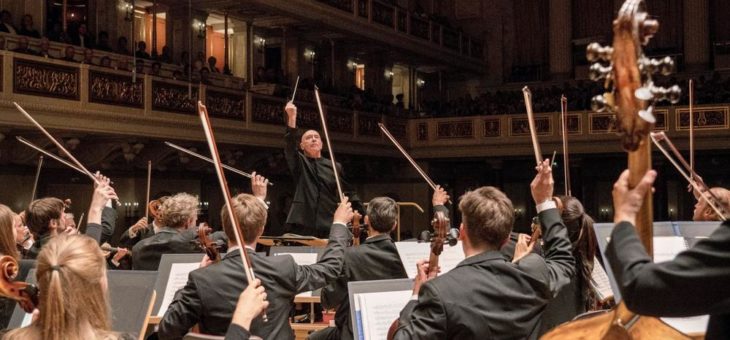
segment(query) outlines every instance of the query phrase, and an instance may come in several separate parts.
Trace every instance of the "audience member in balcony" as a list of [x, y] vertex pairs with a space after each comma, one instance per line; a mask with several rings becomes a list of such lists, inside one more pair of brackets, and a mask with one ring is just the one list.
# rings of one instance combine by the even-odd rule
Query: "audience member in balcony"
[[41, 38], [40, 34], [33, 26], [33, 18], [29, 13], [23, 16], [20, 29], [19, 28], [18, 34], [24, 36], [35, 38]]
[[51, 28], [46, 35], [47, 36], [49, 40], [59, 42], [66, 43], [70, 42], [69, 41], [67, 34], [63, 30], [60, 22], [56, 22], [51, 25]]
[[126, 37], [122, 36], [118, 38], [118, 39], [116, 52], [120, 54], [126, 55], [130, 55], [131, 53], [128, 47], [128, 41]]
[[161, 66], [162, 65], [158, 62], [153, 62], [151, 68], [150, 75], [156, 76], [160, 76]]
[[17, 53], [30, 54], [37, 54], [35, 51], [29, 48], [29, 42], [27, 37], [23, 36], [20, 36], [18, 40], [18, 46], [14, 49], [12, 51]]
[[216, 67], [217, 61], [217, 60], [214, 56], [210, 56], [207, 61], [210, 72], [215, 73], [220, 73], [219, 69]]
[[138, 75], [144, 75], [145, 73], [145, 60], [143, 59], [136, 59], [135, 69], [135, 73]]
[[15, 27], [12, 22], [12, 16], [10, 12], [6, 10], [2, 10], [0, 13], [0, 32], [4, 32], [14, 34], [18, 33]]
[[263, 67], [259, 66], [257, 69], [257, 71], [255, 77], [255, 82], [257, 83], [264, 82], [268, 82], [266, 78], [266, 69]]
[[171, 49], [166, 45], [162, 47], [162, 49], [161, 53], [157, 58], [157, 60], [162, 63], [166, 63], [170, 64], [173, 63]]
[[186, 78], [183, 73], [179, 70], [175, 70], [172, 76], [174, 80], [186, 80]]
[[200, 71], [204, 68], [203, 65], [203, 61], [199, 60], [200, 59], [195, 59], [193, 62], [193, 70], [192, 68], [193, 73], [191, 74], [195, 75], [199, 75]]
[[39, 56], [47, 58], [51, 57], [49, 53], [50, 45], [49, 39], [45, 37], [41, 39], [39, 47], [40, 47], [40, 50], [38, 54]]
[[202, 68], [200, 71], [200, 83], [204, 84], [205, 85], [213, 85], [211, 84], [209, 74], [210, 76], [210, 70], [209, 72], [208, 68]]
[[60, 59], [67, 61], [74, 62], [76, 62], [75, 57], [75, 48], [72, 46], [67, 46], [64, 51], [64, 57]]
[[108, 52], [112, 52], [113, 51], [110, 45], [109, 38], [109, 33], [106, 31], [100, 31], [98, 35], [98, 40], [96, 45], [96, 49], [99, 50]]
[[94, 50], [90, 49], [91, 48], [86, 48], [84, 51], [84, 58], [82, 62], [82, 63], [90, 65], [97, 65], [93, 62], [94, 56]]
[[185, 51], [184, 50], [181, 54], [179, 65], [184, 75], [188, 75], [190, 70], [190, 62], [191, 64], [190, 56], [189, 52]]
[[195, 59], [200, 61], [203, 66], [206, 62], [205, 53], [202, 51], [198, 51], [198, 52]]
[[89, 34], [87, 26], [85, 23], [81, 23], [75, 33], [70, 36], [71, 44], [85, 48], [94, 48], [94, 41], [93, 37]]
[[139, 59], [150, 59], [150, 55], [146, 52], [146, 47], [147, 49], [146, 43], [143, 41], [139, 41], [137, 44], [137, 49], [135, 53], [135, 57]]
[[112, 61], [110, 57], [108, 56], [103, 56], [100, 60], [100, 66], [108, 68], [111, 68], [112, 66]]

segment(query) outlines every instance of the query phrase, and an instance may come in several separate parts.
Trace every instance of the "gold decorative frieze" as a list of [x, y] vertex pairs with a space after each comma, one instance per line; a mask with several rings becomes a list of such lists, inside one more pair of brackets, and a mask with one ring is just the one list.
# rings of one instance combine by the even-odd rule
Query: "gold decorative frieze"
[[425, 123], [418, 123], [417, 128], [417, 140], [420, 141], [427, 141], [428, 139], [428, 124], [424, 122]]
[[245, 94], [234, 94], [212, 90], [208, 87], [206, 91], [206, 105], [211, 115], [215, 117], [237, 119], [245, 120], [245, 116], [244, 112], [245, 108]]
[[[701, 130], [707, 130], [728, 129], [728, 106], [722, 107], [710, 107], [694, 108], [693, 112], [694, 124], [694, 129]], [[688, 108], [682, 108], [676, 110], [677, 115], [676, 128], [678, 131], [689, 130], [689, 112]]]
[[325, 112], [325, 116], [327, 121], [327, 126], [330, 131], [343, 133], [352, 134], [354, 129], [353, 126], [353, 116], [352, 112], [343, 111], [332, 108], [328, 108]]
[[438, 122], [437, 127], [437, 139], [446, 139], [469, 138], [474, 138], [473, 124], [473, 120], [461, 120], [459, 121], [452, 121]]
[[654, 109], [653, 113], [656, 119], [656, 122], [654, 126], [654, 131], [668, 131], [667, 119], [668, 115], [668, 110], [666, 109]]
[[131, 81], [133, 77], [96, 71], [89, 71], [89, 102], [143, 108], [144, 104], [144, 88], [143, 79], [138, 78], [135, 84]]
[[[582, 122], [583, 114], [567, 114], [567, 127], [568, 135], [578, 135], [582, 134]], [[559, 126], [558, 133], [561, 137], [563, 133], [562, 131], [562, 127]], [[562, 121], [560, 121], [560, 117], [558, 115], [559, 125], [562, 125]]]
[[159, 81], [152, 81], [152, 109], [156, 110], [190, 114], [195, 114], [196, 110], [196, 101], [199, 99], [197, 86], [191, 86], [191, 87]]
[[493, 117], [484, 119], [484, 137], [501, 137], [501, 121], [499, 117]]
[[[509, 131], [511, 136], [529, 136], [530, 132], [528, 118], [525, 116], [519, 116], [517, 117], [511, 117], [509, 121], [510, 123], [510, 127]], [[552, 116], [536, 115], [535, 118], [535, 126], [537, 135], [544, 136], [549, 136], [553, 135]]]
[[363, 114], [358, 114], [358, 134], [362, 136], [380, 136], [381, 132], [379, 127], [377, 126], [380, 121], [380, 117], [379, 116]]
[[396, 137], [403, 138], [407, 137], [407, 120], [394, 118], [388, 118], [386, 121], [386, 125], [391, 134]]
[[589, 116], [590, 123], [589, 128], [589, 134], [603, 134], [608, 133], [615, 130], [615, 115], [608, 113], [590, 113]]
[[13, 72], [13, 93], [34, 95], [51, 97], [75, 100], [79, 100], [79, 68], [63, 66], [55, 64], [45, 63], [22, 59], [14, 59]]

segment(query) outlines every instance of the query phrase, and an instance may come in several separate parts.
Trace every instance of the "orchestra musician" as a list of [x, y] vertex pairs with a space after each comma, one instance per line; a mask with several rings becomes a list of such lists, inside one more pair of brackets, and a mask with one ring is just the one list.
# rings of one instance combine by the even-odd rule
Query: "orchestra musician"
[[[341, 271], [344, 249], [353, 236], [345, 226], [353, 218], [353, 211], [346, 199], [337, 208], [334, 215], [328, 244], [318, 262], [312, 265], [298, 265], [290, 255], [263, 257], [254, 251], [258, 238], [263, 234], [267, 216], [267, 206], [261, 202], [266, 197], [267, 181], [260, 176], [252, 176], [252, 194], [239, 194], [233, 198], [233, 209], [246, 243], [243, 247], [249, 254], [252, 264], [256, 269], [256, 278], [260, 279], [266, 291], [269, 303], [267, 312], [268, 322], [258, 318], [252, 321], [250, 332], [265, 339], [293, 339], [293, 332], [288, 321], [289, 312], [296, 294], [321, 288], [336, 279]], [[247, 285], [240, 252], [242, 247], [238, 245], [225, 205], [221, 211], [221, 221], [229, 243], [229, 251], [220, 261], [191, 272], [186, 285], [178, 291], [173, 301], [169, 306], [159, 325], [159, 338], [164, 339], [180, 339], [197, 323], [201, 333], [215, 335], [225, 334], [231, 321], [237, 298]]]
[[[296, 189], [286, 222], [289, 230], [299, 234], [320, 237], [327, 237], [335, 209], [340, 201], [333, 171], [331, 160], [322, 156], [322, 141], [318, 132], [314, 130], [307, 130], [298, 139], [300, 131], [297, 126], [297, 107], [291, 102], [287, 102], [285, 109], [287, 116], [287, 125], [285, 135], [286, 144], [284, 151], [287, 164], [296, 184]], [[347, 191], [348, 184], [343, 181], [345, 193], [354, 209], [362, 213], [363, 211], [360, 200], [355, 192]], [[342, 175], [342, 166], [338, 163], [337, 173]]]
[[[8, 255], [13, 257], [16, 261], [20, 260], [20, 255], [16, 247], [16, 225], [20, 219], [18, 215], [14, 213], [11, 209], [4, 205], [0, 204], [0, 255]], [[0, 297], [0, 329], [3, 329], [7, 328], [9, 322], [16, 304], [14, 300], [8, 298]]]
[[[706, 201], [700, 197], [698, 191], [694, 190], [694, 194], [697, 201], [694, 207], [693, 214], [693, 221], [720, 221], [722, 220]], [[720, 187], [714, 187], [709, 189], [715, 197], [719, 198], [719, 202], [726, 211], [730, 208], [730, 190]], [[702, 193], [705, 195], [710, 195], [707, 193]]]
[[[358, 246], [348, 247], [345, 251], [343, 267], [340, 277], [333, 283], [324, 288], [321, 293], [322, 304], [324, 308], [336, 308], [335, 319], [335, 327], [331, 327], [315, 332], [309, 336], [309, 340], [318, 340], [353, 339], [353, 332], [351, 325], [350, 307], [348, 295], [348, 282], [378, 280], [407, 278], [407, 274], [402, 263], [396, 247], [389, 233], [396, 228], [398, 219], [399, 209], [397, 202], [388, 197], [376, 197], [369, 202], [366, 210], [365, 221], [368, 236], [364, 243]], [[435, 209], [443, 206], [449, 197], [443, 189], [439, 188], [434, 194], [432, 199]]]
[[493, 187], [484, 187], [468, 192], [461, 197], [459, 207], [463, 218], [460, 237], [466, 258], [452, 270], [438, 278], [435, 273], [427, 272], [428, 266], [427, 261], [419, 261], [413, 292], [414, 297], [401, 312], [394, 339], [452, 339], [521, 338], [536, 339], [539, 334], [539, 324], [541, 315], [550, 299], [569, 283], [575, 267], [567, 232], [553, 200], [553, 182], [551, 165], [547, 159], [537, 167], [538, 173], [531, 185], [532, 196], [536, 204], [543, 230], [545, 249], [545, 258], [530, 253], [515, 263], [509, 262], [500, 251], [501, 246], [508, 238], [514, 222], [514, 211], [511, 201], [500, 191]]
[[637, 235], [634, 225], [645, 195], [651, 188], [657, 174], [653, 170], [646, 173], [639, 184], [634, 189], [629, 189], [629, 170], [625, 170], [614, 185], [613, 191], [614, 217], [615, 228], [612, 232], [606, 255], [618, 284], [623, 300], [631, 311], [642, 315], [676, 317], [710, 314], [710, 318], [705, 336], [706, 339], [730, 339], [730, 265], [730, 221], [724, 221], [708, 238], [699, 240], [693, 247], [677, 255], [672, 261], [653, 263]]
[[[148, 223], [147, 217], [143, 217], [120, 236], [119, 244], [131, 249], [140, 241], [159, 233], [162, 227], [161, 222], [153, 214], [150, 214], [152, 218], [152, 222]], [[152, 200], [157, 202], [161, 206], [171, 195], [167, 192], [156, 194]], [[146, 209], [150, 209], [149, 205]]]

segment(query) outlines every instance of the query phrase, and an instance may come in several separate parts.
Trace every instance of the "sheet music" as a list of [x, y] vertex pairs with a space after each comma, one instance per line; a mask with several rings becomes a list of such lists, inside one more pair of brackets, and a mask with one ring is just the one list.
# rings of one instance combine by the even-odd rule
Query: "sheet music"
[[157, 316], [163, 317], [169, 305], [173, 300], [176, 292], [180, 289], [184, 287], [187, 282], [189, 273], [194, 270], [199, 268], [199, 263], [174, 263], [171, 267], [170, 273], [164, 293], [164, 296], [159, 310]]
[[32, 313], [25, 313], [20, 327], [25, 327], [29, 326], [32, 322]]
[[[395, 242], [401, 260], [409, 278], [415, 278], [416, 274], [416, 261], [423, 259], [428, 259], [430, 254], [430, 243], [408, 242]], [[445, 245], [442, 253], [439, 257], [439, 264], [441, 271], [439, 275], [443, 275], [452, 269], [465, 258], [460, 242], [453, 246]]]
[[399, 316], [401, 311], [409, 301], [412, 295], [412, 290], [399, 291], [368, 293], [355, 294], [354, 299], [359, 301], [360, 313], [362, 319], [363, 335], [364, 340], [377, 339], [383, 339], [387, 338], [387, 333], [390, 326]]
[[[277, 253], [276, 256], [284, 255], [288, 255], [292, 256], [294, 260], [297, 265], [311, 265], [317, 263], [317, 259], [318, 253]], [[297, 294], [297, 296], [302, 297], [312, 297], [312, 291], [308, 291]]]
[[709, 315], [704, 315], [700, 316], [693, 317], [675, 318], [662, 318], [660, 319], [674, 328], [683, 332], [689, 335], [698, 334], [704, 334], [707, 328], [707, 325], [709, 321]]
[[653, 238], [654, 258], [655, 263], [670, 261], [673, 260], [676, 255], [685, 250], [687, 250], [687, 244], [684, 237], [676, 236], [656, 236]]
[[594, 264], [593, 269], [591, 275], [591, 285], [597, 293], [598, 297], [602, 302], [614, 296], [607, 273], [601, 265], [597, 258], [594, 258]]

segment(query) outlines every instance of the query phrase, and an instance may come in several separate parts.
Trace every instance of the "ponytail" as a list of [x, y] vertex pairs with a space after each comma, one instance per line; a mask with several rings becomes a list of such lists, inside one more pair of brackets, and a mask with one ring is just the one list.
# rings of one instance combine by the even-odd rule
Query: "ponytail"
[[[44, 296], [42, 304], [40, 305], [42, 322], [42, 327], [41, 331], [44, 339], [55, 340], [60, 340], [64, 338], [62, 330], [68, 329], [67, 318], [72, 318], [72, 315], [66, 315], [66, 299], [62, 283], [62, 275], [69, 275], [62, 272], [66, 270], [63, 266], [55, 264], [50, 266], [43, 274], [49, 276], [48, 285], [45, 290], [40, 293]], [[42, 269], [39, 266], [39, 271]]]

